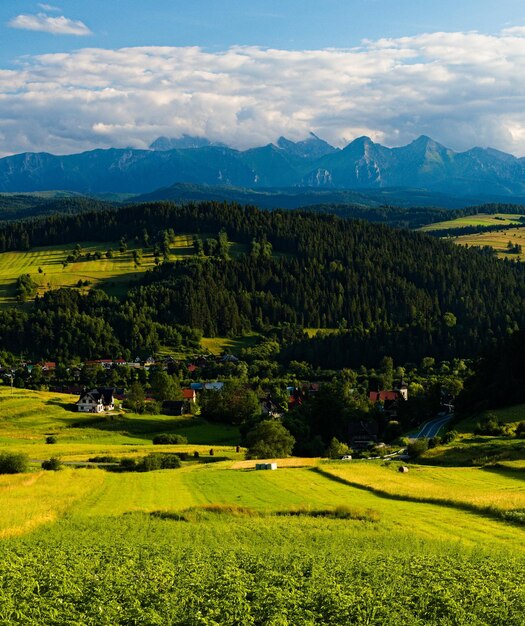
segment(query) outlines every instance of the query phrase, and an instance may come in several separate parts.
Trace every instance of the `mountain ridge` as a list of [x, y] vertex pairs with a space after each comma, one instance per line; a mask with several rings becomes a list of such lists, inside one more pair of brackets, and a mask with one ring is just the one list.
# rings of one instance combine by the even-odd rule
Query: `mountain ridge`
[[28, 192], [62, 189], [83, 193], [145, 193], [179, 183], [241, 187], [257, 189], [274, 188], [306, 188], [364, 190], [392, 188], [409, 188], [461, 196], [481, 196], [485, 195], [509, 197], [525, 194], [525, 160], [492, 148], [475, 147], [463, 152], [456, 152], [423, 134], [405, 146], [390, 148], [382, 145], [365, 136], [356, 138], [342, 149], [337, 148], [312, 133], [305, 140], [295, 142], [281, 136], [275, 143], [244, 150], [239, 150], [199, 137], [184, 135], [179, 138], [160, 137], [151, 144], [149, 149], [118, 148], [98, 149], [75, 154], [58, 156], [46, 152], [17, 154], [0, 159], [0, 192]]

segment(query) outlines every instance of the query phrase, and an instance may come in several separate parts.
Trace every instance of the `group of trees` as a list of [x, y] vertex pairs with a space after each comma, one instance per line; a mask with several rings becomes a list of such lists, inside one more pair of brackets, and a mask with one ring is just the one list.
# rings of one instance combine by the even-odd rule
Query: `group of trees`
[[[209, 202], [182, 206], [168, 203], [149, 204], [0, 224], [0, 251], [42, 244], [77, 243], [77, 252], [86, 232], [92, 238], [121, 240], [121, 248], [133, 239], [137, 244], [154, 247], [160, 264], [120, 301], [98, 292], [82, 295], [68, 289], [46, 294], [27, 310], [9, 310], [0, 312], [0, 348], [25, 352], [29, 355], [91, 358], [156, 351], [161, 344], [177, 347], [191, 343], [200, 332], [208, 336], [239, 335], [254, 330], [279, 337], [281, 362], [304, 361], [319, 367], [372, 366], [388, 353], [398, 361], [418, 361], [425, 355], [441, 359], [475, 355], [480, 348], [524, 325], [525, 266], [495, 259], [421, 234], [308, 212], [264, 212], [253, 208]], [[166, 257], [176, 232], [195, 232], [194, 246], [198, 253], [191, 259], [170, 264]], [[289, 329], [305, 327], [338, 330], [311, 338]], [[229, 240], [245, 245], [245, 255], [231, 255]]]

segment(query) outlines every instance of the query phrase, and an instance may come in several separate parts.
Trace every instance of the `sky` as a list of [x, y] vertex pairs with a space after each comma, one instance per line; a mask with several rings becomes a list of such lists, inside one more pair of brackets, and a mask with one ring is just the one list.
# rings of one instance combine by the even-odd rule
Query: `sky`
[[524, 157], [525, 140], [525, 3], [512, 0], [442, 0], [438, 2], [403, 0], [260, 0], [256, 3], [237, 0], [110, 0], [72, 0], [44, 3], [21, 0], [2, 0], [0, 7], [0, 157], [27, 151], [63, 154], [110, 147], [146, 148], [158, 136], [198, 135], [243, 149], [275, 141], [281, 135], [297, 141], [312, 132], [340, 147], [362, 134], [388, 146], [405, 145], [423, 133], [457, 151], [486, 145]]

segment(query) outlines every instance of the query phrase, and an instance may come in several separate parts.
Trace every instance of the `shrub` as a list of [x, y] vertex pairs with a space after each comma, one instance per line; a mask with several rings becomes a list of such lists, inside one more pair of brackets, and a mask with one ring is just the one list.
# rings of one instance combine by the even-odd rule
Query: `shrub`
[[423, 439], [418, 439], [408, 444], [407, 448], [407, 452], [411, 457], [416, 458], [420, 456], [429, 449], [429, 441], [425, 438], [421, 438]]
[[120, 461], [120, 466], [123, 470], [128, 471], [135, 471], [137, 466], [136, 460], [133, 458], [122, 458]]
[[516, 429], [516, 437], [521, 438], [525, 438], [525, 421], [521, 421], [518, 425]]
[[96, 463], [118, 463], [119, 461], [120, 460], [116, 457], [110, 456], [96, 456], [88, 459], [89, 462]]
[[46, 444], [53, 444], [57, 443], [57, 437], [53, 435], [46, 437]]
[[181, 466], [180, 458], [176, 455], [172, 454], [164, 454], [152, 453], [143, 458], [137, 468], [138, 471], [143, 471], [145, 472], [163, 469], [175, 469]]
[[458, 432], [455, 430], [450, 430], [442, 437], [441, 441], [443, 444], [447, 444], [451, 443], [456, 440], [458, 436]]
[[43, 470], [52, 471], [57, 471], [61, 469], [62, 469], [63, 465], [60, 459], [56, 457], [52, 457], [48, 460], [46, 460], [42, 462], [41, 466]]
[[187, 444], [188, 440], [185, 436], [178, 434], [161, 434], [153, 437], [153, 444], [158, 445], [166, 445], [183, 444]]
[[29, 460], [26, 454], [20, 453], [0, 453], [0, 474], [11, 474], [22, 473], [28, 471], [29, 465]]
[[498, 418], [495, 414], [489, 413], [482, 421], [478, 423], [475, 430], [475, 434], [481, 435], [492, 436], [496, 436], [504, 434], [504, 429]]
[[441, 437], [437, 436], [434, 436], [428, 440], [428, 448], [431, 449], [437, 447], [442, 441]]

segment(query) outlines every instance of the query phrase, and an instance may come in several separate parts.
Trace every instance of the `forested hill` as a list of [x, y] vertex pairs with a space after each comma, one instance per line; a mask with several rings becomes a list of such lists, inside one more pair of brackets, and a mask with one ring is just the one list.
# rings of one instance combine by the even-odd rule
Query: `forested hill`
[[[290, 358], [342, 365], [374, 364], [386, 353], [400, 361], [415, 360], [425, 355], [443, 358], [474, 355], [483, 345], [525, 325], [525, 268], [519, 264], [498, 261], [491, 254], [466, 250], [423, 234], [313, 213], [266, 212], [234, 205], [210, 203], [183, 206], [161, 203], [125, 207], [115, 210], [56, 216], [0, 225], [0, 250], [26, 249], [33, 246], [90, 241], [119, 240], [123, 235], [148, 245], [162, 245], [168, 231], [195, 234], [195, 255], [186, 261], [163, 263], [150, 273], [120, 302], [99, 296], [95, 306], [87, 297], [47, 294], [29, 311], [12, 311], [1, 314], [0, 348], [11, 350], [20, 340], [40, 355], [53, 353], [56, 348], [46, 335], [60, 334], [60, 323], [69, 325], [69, 336], [76, 335], [72, 328], [96, 315], [108, 325], [99, 340], [93, 332], [85, 344], [66, 341], [62, 332], [60, 351], [69, 355], [82, 349], [84, 356], [106, 356], [109, 344], [114, 352], [136, 349], [137, 332], [129, 329], [140, 327], [141, 349], [152, 350], [179, 324], [198, 329], [209, 335], [239, 334], [246, 331], [276, 328], [279, 337], [298, 336], [285, 328], [300, 327], [341, 328], [341, 332], [327, 339], [286, 345]], [[244, 245], [245, 253], [230, 256], [227, 239]]]

